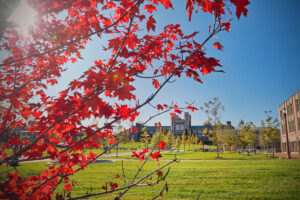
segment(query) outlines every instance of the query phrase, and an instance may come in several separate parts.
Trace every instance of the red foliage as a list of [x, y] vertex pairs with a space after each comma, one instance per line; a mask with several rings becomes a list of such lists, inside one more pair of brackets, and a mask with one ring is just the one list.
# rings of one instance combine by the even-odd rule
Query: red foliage
[[137, 153], [136, 152], [132, 152], [132, 157], [136, 157], [141, 161], [143, 161], [144, 160], [146, 155], [148, 151], [148, 149], [144, 149], [144, 150]]
[[165, 149], [165, 142], [163, 141], [159, 143], [158, 146], [159, 149]]
[[219, 42], [215, 42], [213, 45], [213, 47], [218, 49], [219, 50], [223, 51], [223, 47]]
[[157, 160], [158, 162], [159, 160], [159, 158], [162, 157], [159, 151], [157, 152], [155, 152], [150, 154], [152, 158]]
[[[172, 0], [122, 0], [118, 1], [102, 0], [78, 0], [54, 1], [27, 0], [38, 13], [36, 23], [29, 32], [29, 36], [25, 37], [17, 31], [16, 26], [7, 26], [3, 34], [0, 50], [8, 52], [8, 56], [0, 65], [0, 110], [1, 114], [0, 131], [0, 164], [12, 163], [15, 159], [26, 160], [32, 160], [48, 158], [58, 161], [59, 165], [54, 164], [40, 174], [21, 178], [17, 172], [7, 174], [7, 179], [0, 184], [0, 199], [51, 199], [53, 189], [57, 187], [59, 183], [63, 183], [65, 190], [69, 191], [74, 185], [70, 184], [68, 177], [80, 170], [84, 170], [88, 165], [96, 160], [99, 155], [92, 153], [85, 155], [81, 152], [85, 149], [99, 148], [103, 138], [107, 138], [111, 144], [116, 142], [112, 134], [114, 125], [117, 121], [127, 121], [134, 122], [141, 108], [151, 102], [166, 84], [175, 78], [179, 78], [184, 74], [198, 82], [202, 82], [200, 77], [218, 70], [221, 65], [217, 59], [207, 56], [203, 47], [207, 41], [201, 42], [197, 40], [197, 31], [185, 36], [179, 24], [171, 24], [161, 28], [157, 31], [159, 20], [155, 17], [159, 9], [166, 9], [173, 8]], [[233, 4], [236, 9], [236, 16], [247, 15], [249, 0], [186, 0], [186, 10], [191, 21], [193, 12], [197, 13], [199, 9], [212, 15], [217, 23], [211, 29], [207, 39], [213, 39], [215, 34], [223, 30], [230, 31], [230, 20], [225, 21], [228, 12], [224, 9]], [[81, 53], [89, 42], [93, 42], [97, 39], [109, 38], [103, 44], [103, 50], [107, 52], [108, 58], [97, 58], [80, 77], [74, 77], [67, 87], [61, 89], [58, 96], [51, 96], [46, 92], [50, 87], [59, 83], [59, 78], [68, 67], [83, 59]], [[153, 74], [150, 77], [155, 88], [144, 102], [140, 102], [135, 92], [136, 79], [142, 78], [146, 71]], [[146, 149], [138, 153], [134, 152], [132, 156], [144, 160], [148, 150]], [[171, 106], [158, 104], [156, 109], [162, 112], [172, 108]], [[170, 115], [173, 117], [182, 111], [176, 105]], [[98, 119], [106, 123], [92, 124], [83, 123], [94, 119]], [[157, 160], [162, 156], [158, 151], [149, 156]], [[26, 129], [29, 133], [21, 138], [18, 130]], [[113, 191], [119, 186], [111, 181], [110, 186]], [[5, 154], [13, 146], [13, 155]], [[216, 47], [221, 50], [224, 46], [214, 43]], [[127, 130], [128, 134], [135, 131], [133, 127]], [[193, 111], [198, 109], [188, 106]], [[136, 100], [136, 104], [128, 103]], [[101, 187], [107, 191], [107, 186]], [[165, 148], [161, 143], [160, 148]], [[56, 196], [61, 199], [61, 194]]]

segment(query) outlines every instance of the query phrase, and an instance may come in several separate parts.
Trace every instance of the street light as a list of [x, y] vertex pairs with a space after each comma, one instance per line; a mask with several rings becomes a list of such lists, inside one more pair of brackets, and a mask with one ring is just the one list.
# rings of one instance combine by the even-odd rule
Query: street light
[[285, 123], [286, 137], [286, 143], [287, 149], [288, 159], [292, 158], [291, 157], [290, 154], [289, 143], [288, 134], [287, 121], [286, 116], [287, 112], [286, 108], [283, 108], [283, 111]]

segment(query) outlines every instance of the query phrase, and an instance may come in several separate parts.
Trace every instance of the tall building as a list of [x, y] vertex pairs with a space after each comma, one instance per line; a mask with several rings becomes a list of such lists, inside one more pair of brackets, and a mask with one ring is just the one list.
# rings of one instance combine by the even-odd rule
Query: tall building
[[188, 130], [190, 130], [191, 126], [191, 115], [187, 112], [185, 112], [184, 115], [184, 119], [182, 119], [177, 115], [176, 115], [173, 117], [171, 117], [171, 130], [172, 132], [175, 136], [176, 137], [179, 135], [181, 135], [185, 129]]
[[300, 90], [297, 92], [292, 96], [280, 105], [278, 109], [279, 111], [280, 124], [281, 142], [281, 147], [282, 153], [287, 153], [286, 136], [286, 129], [284, 116], [283, 109], [285, 108], [287, 111], [286, 117], [288, 133], [290, 152], [295, 153], [299, 153], [300, 155]]

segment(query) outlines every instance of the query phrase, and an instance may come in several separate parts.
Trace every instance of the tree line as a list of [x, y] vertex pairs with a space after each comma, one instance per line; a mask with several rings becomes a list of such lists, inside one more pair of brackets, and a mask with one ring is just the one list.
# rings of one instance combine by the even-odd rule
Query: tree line
[[[248, 122], [240, 121], [236, 128], [235, 128], [230, 125], [224, 125], [220, 122], [213, 124], [209, 121], [205, 122], [205, 125], [210, 125], [211, 128], [205, 128], [202, 132], [201, 138], [198, 134], [193, 133], [192, 129], [189, 130], [185, 129], [181, 135], [176, 136], [169, 130], [158, 128], [156, 132], [152, 135], [148, 134], [146, 126], [142, 130], [139, 139], [141, 143], [143, 143], [145, 148], [156, 148], [159, 142], [165, 141], [167, 149], [179, 149], [182, 145], [184, 151], [189, 150], [191, 145], [199, 145], [198, 149], [205, 152], [205, 144], [211, 144], [215, 145], [218, 156], [220, 151], [228, 151], [230, 152], [235, 151], [239, 153], [245, 152], [249, 155], [251, 153], [257, 154], [257, 150], [272, 152], [273, 156], [276, 151], [276, 145], [280, 140], [280, 136], [278, 126], [278, 120], [268, 115], [267, 115], [266, 119], [262, 120], [260, 128], [256, 126], [252, 121]], [[207, 142], [202, 139], [206, 137], [210, 140]]]

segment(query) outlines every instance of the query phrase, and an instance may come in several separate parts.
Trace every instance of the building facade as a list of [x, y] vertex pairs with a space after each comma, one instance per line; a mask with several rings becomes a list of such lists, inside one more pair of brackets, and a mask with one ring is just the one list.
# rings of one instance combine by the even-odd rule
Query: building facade
[[188, 130], [190, 130], [191, 126], [191, 115], [187, 112], [185, 112], [184, 115], [184, 119], [182, 119], [177, 115], [176, 115], [173, 117], [171, 117], [171, 130], [175, 137], [182, 134], [185, 129]]
[[281, 146], [282, 153], [287, 153], [286, 127], [284, 115], [283, 111], [284, 107], [287, 111], [286, 117], [288, 134], [289, 144], [291, 154], [292, 153], [299, 153], [300, 155], [300, 90], [297, 92], [292, 96], [280, 105], [278, 109], [279, 113], [280, 124]]

